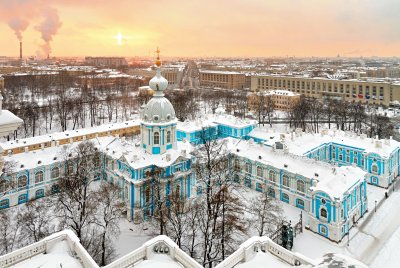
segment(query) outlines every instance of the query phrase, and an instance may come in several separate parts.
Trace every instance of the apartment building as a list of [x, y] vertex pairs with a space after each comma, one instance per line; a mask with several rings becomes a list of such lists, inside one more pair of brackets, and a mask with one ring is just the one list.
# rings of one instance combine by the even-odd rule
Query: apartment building
[[260, 95], [261, 93], [263, 97], [270, 97], [275, 109], [277, 110], [286, 111], [290, 110], [300, 99], [300, 94], [296, 93], [286, 90], [269, 90], [271, 91], [260, 93], [261, 92], [250, 94], [249, 93], [248, 100], [248, 101], [250, 109], [255, 110], [257, 109], [258, 101], [261, 96]]
[[[162, 69], [161, 73], [168, 81], [168, 89], [171, 89], [178, 88], [182, 80], [183, 76], [183, 67], [166, 67]], [[149, 81], [152, 76], [154, 75], [154, 71], [150, 68], [146, 69], [131, 69], [127, 71], [128, 74], [133, 75], [137, 75], [142, 76]]]
[[85, 62], [87, 65], [105, 67], [115, 67], [128, 66], [128, 63], [124, 57], [85, 57]]
[[200, 86], [205, 87], [215, 88], [232, 89], [244, 89], [246, 84], [246, 76], [244, 73], [227, 71], [207, 70], [200, 70]]
[[381, 79], [345, 80], [331, 78], [313, 77], [314, 78], [285, 75], [257, 75], [252, 76], [251, 85], [251, 90], [256, 92], [269, 90], [284, 89], [301, 94], [307, 97], [313, 97], [317, 99], [322, 99], [331, 98], [340, 99], [348, 101], [355, 101], [363, 103], [386, 105], [395, 100], [400, 100], [400, 82], [395, 82]]

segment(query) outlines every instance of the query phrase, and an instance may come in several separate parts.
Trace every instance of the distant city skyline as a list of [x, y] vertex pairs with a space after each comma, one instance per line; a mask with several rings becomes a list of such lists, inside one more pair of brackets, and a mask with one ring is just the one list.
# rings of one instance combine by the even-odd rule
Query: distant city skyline
[[266, 0], [255, 0], [241, 1], [237, 0], [201, 1], [160, 0], [154, 1], [120, 0], [116, 1], [90, 0], [0, 0], [0, 56], [19, 56], [19, 41], [18, 37], [22, 38], [24, 57], [37, 55], [42, 57], [51, 56], [153, 56], [156, 45], [160, 47], [163, 56], [204, 57], [269, 57], [273, 56], [320, 57], [333, 57], [339, 54], [344, 57], [373, 56], [400, 56], [400, 1], [396, 0], [282, 0], [278, 1]]

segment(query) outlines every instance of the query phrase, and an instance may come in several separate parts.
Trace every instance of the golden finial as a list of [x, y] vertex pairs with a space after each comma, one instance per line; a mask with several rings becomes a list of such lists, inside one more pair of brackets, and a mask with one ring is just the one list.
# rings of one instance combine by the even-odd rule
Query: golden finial
[[157, 53], [157, 57], [156, 64], [159, 68], [161, 66], [160, 53], [160, 51], [158, 47], [157, 46], [157, 50], [155, 52]]

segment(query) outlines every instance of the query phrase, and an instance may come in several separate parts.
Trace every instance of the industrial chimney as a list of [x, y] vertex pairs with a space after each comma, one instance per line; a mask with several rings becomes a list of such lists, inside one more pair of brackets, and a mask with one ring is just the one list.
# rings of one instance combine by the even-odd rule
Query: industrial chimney
[[20, 42], [20, 60], [22, 60], [22, 42]]

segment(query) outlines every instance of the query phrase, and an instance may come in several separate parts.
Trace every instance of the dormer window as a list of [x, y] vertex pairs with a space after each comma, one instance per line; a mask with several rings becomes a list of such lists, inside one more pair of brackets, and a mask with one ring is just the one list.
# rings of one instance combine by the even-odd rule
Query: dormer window
[[171, 115], [169, 113], [166, 117], [167, 120], [170, 120], [171, 119]]
[[153, 117], [154, 121], [158, 121], [159, 120], [159, 116], [157, 115], [156, 115]]

